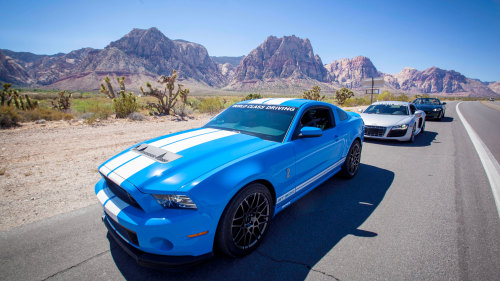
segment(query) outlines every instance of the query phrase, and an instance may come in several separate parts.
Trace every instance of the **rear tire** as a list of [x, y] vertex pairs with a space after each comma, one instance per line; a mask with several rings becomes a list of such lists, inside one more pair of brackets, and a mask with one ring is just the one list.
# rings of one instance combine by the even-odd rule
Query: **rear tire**
[[238, 257], [248, 255], [258, 247], [267, 231], [274, 212], [274, 206], [272, 197], [267, 187], [259, 183], [252, 183], [241, 190], [233, 197], [222, 214], [216, 234], [215, 241], [218, 248], [225, 254], [231, 257]]
[[361, 152], [361, 146], [360, 141], [356, 139], [352, 144], [350, 148], [345, 161], [342, 167], [340, 174], [343, 177], [348, 179], [352, 178], [357, 174], [360, 162]]

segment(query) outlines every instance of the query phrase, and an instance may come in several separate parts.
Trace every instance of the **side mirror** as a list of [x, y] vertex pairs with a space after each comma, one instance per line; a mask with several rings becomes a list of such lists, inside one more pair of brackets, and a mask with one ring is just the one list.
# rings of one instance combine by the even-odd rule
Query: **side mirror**
[[444, 105], [446, 105], [446, 102], [442, 102], [441, 104]]
[[320, 128], [315, 127], [311, 127], [305, 126], [307, 127], [303, 127], [300, 132], [299, 137], [303, 138], [318, 137], [322, 136], [323, 132]]
[[359, 108], [357, 111], [360, 113], [364, 112], [363, 111], [363, 109]]

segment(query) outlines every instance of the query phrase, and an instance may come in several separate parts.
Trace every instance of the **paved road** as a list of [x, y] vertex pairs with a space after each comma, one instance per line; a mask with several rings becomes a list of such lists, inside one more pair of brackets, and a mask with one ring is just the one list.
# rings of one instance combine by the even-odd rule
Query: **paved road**
[[[107, 239], [105, 229], [100, 220], [101, 208], [95, 205], [43, 221], [0, 233], [0, 280], [283, 280], [497, 280], [500, 275], [500, 221], [485, 172], [468, 136], [455, 111], [455, 102], [448, 106], [447, 117], [440, 122], [428, 121], [425, 132], [414, 144], [367, 141], [364, 145], [360, 170], [356, 178], [350, 181], [334, 177], [280, 214], [274, 219], [270, 232], [257, 252], [240, 259], [217, 257], [186, 272], [170, 273], [138, 267], [116, 244]], [[479, 104], [467, 102], [461, 105], [462, 112], [482, 137], [500, 139], [498, 126], [488, 129], [491, 124], [482, 122], [482, 116], [493, 116], [497, 125], [500, 117]], [[492, 142], [492, 151], [499, 147]]]

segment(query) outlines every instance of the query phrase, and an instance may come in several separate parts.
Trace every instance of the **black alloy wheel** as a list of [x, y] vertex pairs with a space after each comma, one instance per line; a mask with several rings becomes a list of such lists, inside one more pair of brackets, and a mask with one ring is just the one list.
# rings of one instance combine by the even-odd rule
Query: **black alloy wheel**
[[351, 178], [355, 176], [357, 174], [360, 163], [361, 153], [361, 145], [359, 141], [360, 140], [355, 140], [351, 146], [345, 161], [342, 167], [341, 174], [343, 177], [347, 178]]
[[227, 255], [234, 257], [243, 256], [249, 254], [258, 247], [268, 229], [274, 210], [274, 204], [269, 190], [263, 185], [259, 183], [254, 183], [249, 185], [242, 190], [231, 200], [223, 214], [219, 225], [216, 237], [216, 242], [219, 249]]

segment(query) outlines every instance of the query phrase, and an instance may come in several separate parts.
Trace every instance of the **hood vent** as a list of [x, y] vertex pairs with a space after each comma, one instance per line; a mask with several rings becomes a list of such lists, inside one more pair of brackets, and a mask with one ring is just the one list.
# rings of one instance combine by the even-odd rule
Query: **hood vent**
[[182, 157], [182, 156], [163, 149], [158, 147], [147, 144], [141, 144], [141, 145], [134, 147], [132, 150], [138, 153], [154, 160], [161, 163], [167, 163], [173, 161]]

